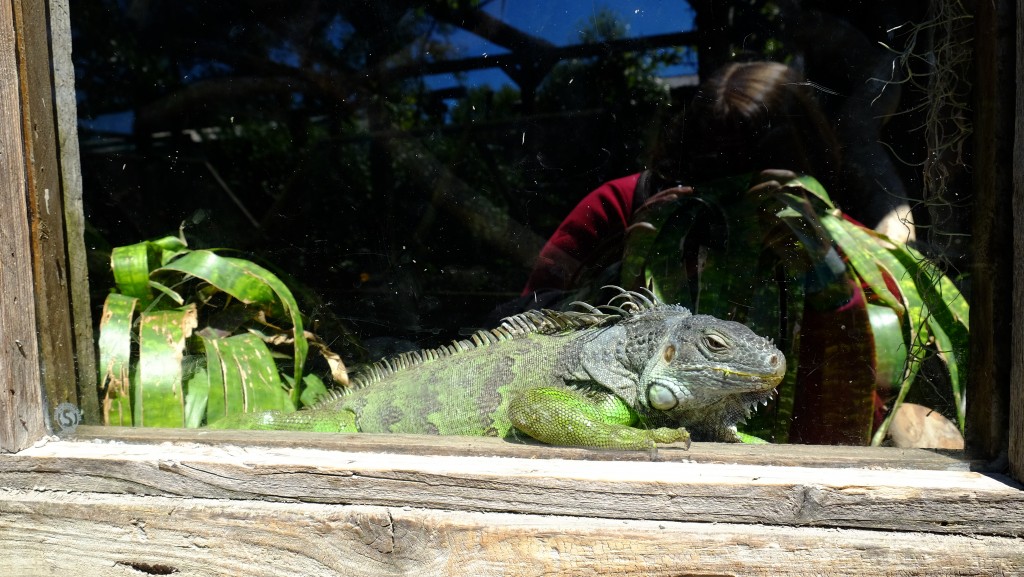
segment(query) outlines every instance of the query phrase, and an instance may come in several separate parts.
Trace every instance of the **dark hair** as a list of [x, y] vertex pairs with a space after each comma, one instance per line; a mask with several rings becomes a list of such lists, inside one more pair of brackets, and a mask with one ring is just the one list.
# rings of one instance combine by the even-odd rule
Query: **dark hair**
[[838, 140], [814, 98], [809, 86], [793, 68], [775, 62], [747, 62], [729, 64], [721, 68], [702, 84], [680, 121], [671, 124], [654, 148], [651, 162], [657, 174], [666, 184], [691, 184], [719, 177], [771, 169], [786, 169], [813, 176], [823, 183], [833, 196], [840, 194], [839, 185], [840, 153]]

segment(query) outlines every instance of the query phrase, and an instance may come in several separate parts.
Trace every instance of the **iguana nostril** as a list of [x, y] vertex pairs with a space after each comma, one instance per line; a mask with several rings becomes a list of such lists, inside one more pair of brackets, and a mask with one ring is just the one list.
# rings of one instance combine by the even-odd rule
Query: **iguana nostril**
[[779, 359], [778, 355], [772, 355], [769, 360], [769, 364], [773, 367], [777, 367], [779, 363]]

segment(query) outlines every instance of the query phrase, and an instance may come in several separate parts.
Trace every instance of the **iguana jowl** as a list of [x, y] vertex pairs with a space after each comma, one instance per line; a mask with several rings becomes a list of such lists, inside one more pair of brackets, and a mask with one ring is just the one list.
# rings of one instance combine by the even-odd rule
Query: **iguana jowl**
[[530, 311], [505, 319], [500, 327], [438, 349], [408, 353], [376, 364], [354, 380], [354, 386], [298, 412], [264, 412], [227, 416], [210, 425], [216, 428], [507, 436], [519, 432], [553, 445], [625, 449], [654, 449], [656, 443], [696, 440], [738, 441], [735, 426], [758, 402], [765, 402], [786, 373], [786, 357], [767, 339], [756, 335], [745, 325], [704, 315], [692, 315], [682, 306], [662, 304], [648, 294], [623, 291], [606, 306], [571, 312]]

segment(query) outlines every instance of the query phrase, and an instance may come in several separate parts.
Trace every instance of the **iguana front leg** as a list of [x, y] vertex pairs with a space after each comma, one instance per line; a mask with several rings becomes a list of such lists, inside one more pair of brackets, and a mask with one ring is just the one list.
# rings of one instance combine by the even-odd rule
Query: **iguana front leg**
[[638, 420], [635, 413], [621, 398], [609, 393], [584, 393], [576, 390], [551, 387], [538, 387], [515, 394], [510, 400], [508, 414], [511, 423], [519, 430], [535, 439], [552, 445], [629, 450], [654, 450], [657, 443], [685, 442], [689, 445], [689, 433], [683, 428], [673, 428], [639, 429], [632, 426]]

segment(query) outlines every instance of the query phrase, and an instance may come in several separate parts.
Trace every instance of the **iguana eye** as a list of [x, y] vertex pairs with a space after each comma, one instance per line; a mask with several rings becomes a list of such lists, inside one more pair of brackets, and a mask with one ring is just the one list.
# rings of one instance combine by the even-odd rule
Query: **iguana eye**
[[655, 409], [664, 411], [674, 408], [679, 402], [677, 398], [673, 392], [665, 386], [658, 384], [653, 384], [648, 390], [648, 399], [650, 406]]
[[722, 352], [729, 348], [728, 343], [721, 337], [715, 334], [708, 334], [704, 335], [704, 343], [710, 351], [715, 353]]
[[663, 358], [666, 363], [671, 363], [675, 355], [676, 351], [674, 345], [669, 344], [671, 345], [667, 345], [663, 351]]

